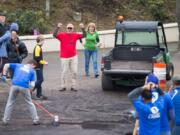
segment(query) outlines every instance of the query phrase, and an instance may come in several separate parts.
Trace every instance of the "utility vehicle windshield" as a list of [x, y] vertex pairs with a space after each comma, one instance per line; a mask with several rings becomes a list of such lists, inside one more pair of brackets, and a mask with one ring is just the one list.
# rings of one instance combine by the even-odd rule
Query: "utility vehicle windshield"
[[117, 46], [120, 45], [138, 45], [142, 46], [140, 45], [147, 46], [156, 46], [157, 44], [157, 36], [155, 31], [118, 31], [117, 34], [116, 44]]

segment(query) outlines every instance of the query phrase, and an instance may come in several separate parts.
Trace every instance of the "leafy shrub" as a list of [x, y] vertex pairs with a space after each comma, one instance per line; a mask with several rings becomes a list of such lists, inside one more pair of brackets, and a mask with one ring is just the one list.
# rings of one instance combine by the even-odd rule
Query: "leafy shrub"
[[38, 29], [40, 33], [44, 33], [46, 32], [48, 28], [47, 27], [47, 20], [43, 19], [45, 18], [42, 11], [37, 11], [27, 10], [23, 11], [25, 10], [17, 10], [17, 11], [10, 13], [7, 14], [8, 21], [11, 22], [17, 22], [19, 26], [19, 31], [20, 29], [19, 33], [22, 34], [32, 34], [34, 29]]
[[165, 5], [165, 1], [163, 0], [150, 0], [149, 5], [150, 3], [150, 10], [152, 15], [154, 16], [155, 20], [165, 20], [166, 16], [167, 18], [167, 13]]
[[147, 9], [148, 10], [149, 10], [155, 20], [159, 20], [163, 21], [164, 20], [168, 18], [166, 17], [168, 17], [166, 4], [167, 4], [165, 0], [136, 0], [136, 2], [146, 7]]

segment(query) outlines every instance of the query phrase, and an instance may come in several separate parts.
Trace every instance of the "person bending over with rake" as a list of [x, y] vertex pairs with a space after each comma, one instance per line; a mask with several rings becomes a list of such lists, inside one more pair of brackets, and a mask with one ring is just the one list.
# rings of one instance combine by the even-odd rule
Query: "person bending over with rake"
[[31, 116], [33, 120], [33, 125], [39, 125], [39, 118], [37, 114], [37, 111], [35, 106], [32, 102], [30, 91], [35, 85], [35, 79], [36, 77], [34, 69], [36, 67], [37, 63], [37, 62], [33, 60], [29, 60], [26, 64], [9, 63], [5, 64], [4, 68], [3, 69], [3, 74], [2, 79], [5, 83], [7, 81], [6, 76], [8, 69], [14, 71], [14, 75], [12, 79], [12, 86], [11, 86], [9, 95], [5, 109], [4, 116], [2, 120], [4, 125], [7, 125], [10, 120], [12, 111], [15, 104], [16, 99], [18, 94], [21, 93], [23, 96], [28, 106], [28, 108], [31, 114]]

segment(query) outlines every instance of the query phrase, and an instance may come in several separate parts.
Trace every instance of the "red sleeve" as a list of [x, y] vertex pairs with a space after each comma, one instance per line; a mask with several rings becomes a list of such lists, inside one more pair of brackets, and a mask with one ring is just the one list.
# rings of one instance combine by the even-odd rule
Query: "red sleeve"
[[61, 33], [60, 31], [57, 35], [57, 39], [61, 40], [63, 35], [62, 31]]
[[83, 34], [76, 34], [76, 38], [79, 39], [83, 38]]

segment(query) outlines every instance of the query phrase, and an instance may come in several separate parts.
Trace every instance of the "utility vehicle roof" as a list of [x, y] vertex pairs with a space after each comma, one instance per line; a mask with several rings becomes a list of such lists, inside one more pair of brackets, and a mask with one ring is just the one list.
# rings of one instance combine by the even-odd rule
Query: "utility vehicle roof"
[[155, 30], [159, 27], [157, 26], [161, 26], [162, 24], [162, 22], [156, 21], [124, 21], [123, 23], [117, 22], [116, 25], [116, 29], [119, 30], [123, 30], [121, 29], [128, 30]]

